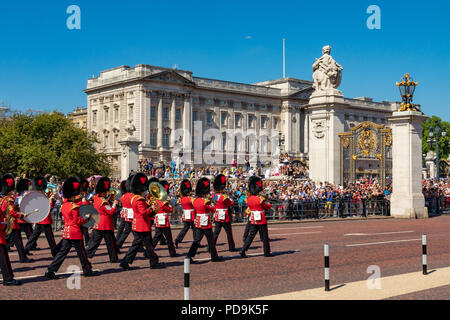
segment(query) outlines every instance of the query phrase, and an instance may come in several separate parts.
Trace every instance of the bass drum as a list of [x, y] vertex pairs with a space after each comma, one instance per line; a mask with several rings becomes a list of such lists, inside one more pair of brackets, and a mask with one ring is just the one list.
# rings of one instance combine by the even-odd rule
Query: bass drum
[[29, 223], [39, 223], [43, 221], [47, 217], [50, 212], [51, 206], [50, 201], [42, 192], [36, 191], [29, 191], [24, 194], [21, 199], [19, 203], [19, 208], [20, 212], [29, 214], [24, 220]]
[[[99, 222], [100, 218], [99, 212], [97, 211], [93, 205], [81, 205], [79, 210], [80, 216], [84, 219], [88, 219], [88, 221], [84, 224], [82, 226], [90, 229], [94, 227]], [[87, 215], [91, 214], [90, 218], [87, 218]]]

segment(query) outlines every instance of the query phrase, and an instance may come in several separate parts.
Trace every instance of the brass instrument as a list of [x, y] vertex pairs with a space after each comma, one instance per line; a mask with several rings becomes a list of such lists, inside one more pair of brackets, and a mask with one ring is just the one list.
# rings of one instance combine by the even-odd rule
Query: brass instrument
[[9, 205], [8, 205], [5, 218], [5, 221], [2, 223], [6, 225], [4, 231], [6, 235], [10, 235], [13, 229], [13, 227], [14, 217], [11, 217], [9, 213]]
[[152, 182], [149, 186], [148, 191], [149, 198], [147, 202], [150, 207], [152, 208], [154, 212], [159, 212], [160, 208], [160, 207], [156, 200], [162, 201], [166, 201], [168, 197], [167, 191], [165, 189], [160, 183], [156, 182]]
[[58, 192], [57, 186], [55, 185], [51, 185], [49, 184], [47, 188], [47, 197], [50, 198], [55, 194], [59, 193]]
[[120, 190], [116, 188], [111, 188], [110, 190], [110, 194], [108, 200], [112, 202], [116, 200], [117, 196], [120, 194]]

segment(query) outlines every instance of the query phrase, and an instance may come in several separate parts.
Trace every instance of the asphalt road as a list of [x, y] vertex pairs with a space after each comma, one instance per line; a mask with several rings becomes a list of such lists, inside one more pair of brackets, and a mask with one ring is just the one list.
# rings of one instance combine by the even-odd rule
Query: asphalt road
[[[258, 234], [248, 253], [249, 259], [242, 259], [237, 252], [228, 252], [224, 230], [220, 235], [217, 247], [219, 254], [225, 257], [225, 261], [217, 263], [210, 262], [205, 248], [200, 249], [195, 259], [199, 261], [191, 266], [190, 297], [195, 300], [232, 300], [251, 299], [322, 287], [324, 282], [323, 255], [323, 245], [328, 242], [330, 249], [331, 287], [338, 291], [341, 284], [365, 280], [372, 275], [366, 272], [368, 267], [374, 265], [379, 267], [383, 277], [422, 271], [422, 253], [421, 236], [426, 233], [428, 240], [428, 270], [450, 267], [450, 214], [426, 220], [397, 220], [391, 219], [355, 221], [309, 222], [269, 225], [269, 234], [274, 257], [268, 258], [262, 256], [262, 246]], [[130, 271], [122, 271], [118, 264], [109, 263], [105, 244], [101, 245], [92, 261], [93, 268], [101, 271], [101, 275], [93, 278], [79, 277], [80, 289], [69, 289], [68, 285], [78, 283], [68, 274], [59, 280], [48, 281], [43, 275], [52, 259], [45, 238], [39, 238], [40, 251], [33, 251], [33, 263], [21, 264], [15, 251], [9, 252], [16, 278], [25, 282], [21, 287], [1, 287], [0, 299], [27, 300], [103, 299], [138, 300], [182, 300], [184, 279], [183, 259], [191, 244], [192, 234], [190, 230], [177, 251], [181, 257], [170, 258], [167, 246], [158, 246], [156, 251], [161, 261], [166, 263], [167, 268], [155, 270], [149, 268], [149, 262], [139, 253]], [[450, 286], [444, 285], [432, 289], [396, 296], [388, 299], [450, 299]], [[74, 249], [58, 272], [65, 273], [80, 265]], [[243, 226], [234, 226], [233, 232], [237, 248], [242, 246]], [[131, 234], [119, 257], [124, 255], [132, 240]], [[173, 230], [174, 238], [180, 230]]]

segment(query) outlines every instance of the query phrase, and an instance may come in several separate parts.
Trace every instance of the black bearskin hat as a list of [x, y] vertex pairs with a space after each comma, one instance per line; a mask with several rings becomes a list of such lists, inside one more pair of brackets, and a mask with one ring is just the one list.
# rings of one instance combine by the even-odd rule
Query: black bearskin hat
[[200, 197], [207, 195], [210, 193], [210, 180], [207, 178], [200, 178], [202, 179], [198, 180], [196, 187], [196, 195]]
[[120, 191], [121, 195], [125, 195], [123, 194], [127, 193], [127, 189], [126, 187], [127, 181], [125, 180], [121, 182], [120, 185]]
[[37, 176], [32, 179], [32, 189], [38, 191], [42, 191], [47, 189], [47, 181], [44, 177], [40, 176]]
[[11, 174], [6, 174], [2, 176], [1, 181], [1, 192], [4, 196], [8, 194], [10, 192], [14, 190], [15, 190], [15, 183], [14, 176]]
[[169, 182], [165, 180], [160, 180], [159, 182], [165, 189], [167, 193], [169, 192], [170, 186]]
[[220, 174], [216, 176], [213, 183], [214, 189], [216, 191], [220, 191], [224, 189], [225, 189], [226, 185], [226, 177], [222, 174]]
[[75, 177], [70, 177], [66, 179], [63, 185], [62, 191], [64, 199], [65, 198], [70, 198], [79, 195], [81, 191], [81, 182], [78, 177], [73, 176]]
[[250, 176], [248, 183], [248, 187], [250, 194], [255, 195], [256, 195], [263, 190], [263, 186], [261, 178], [260, 178], [256, 176], [252, 176], [251, 178]]
[[149, 184], [151, 184], [153, 182], [158, 182], [159, 183], [160, 182], [158, 178], [154, 177], [153, 177], [149, 179]]
[[89, 187], [89, 182], [85, 179], [81, 179], [81, 192], [87, 192]]
[[22, 179], [22, 178], [17, 182], [16, 187], [16, 191], [19, 195], [26, 191], [28, 191], [31, 185], [31, 181], [28, 179]]
[[147, 191], [149, 185], [149, 181], [147, 177], [144, 173], [136, 173], [133, 177], [131, 181], [131, 189], [132, 193], [136, 194], [140, 194], [146, 191]]
[[180, 191], [183, 196], [187, 196], [191, 191], [192, 193], [192, 186], [190, 181], [186, 179], [182, 181], [180, 187]]
[[98, 180], [98, 181], [95, 188], [95, 193], [97, 194], [104, 193], [109, 191], [111, 187], [111, 180], [107, 177], [103, 177]]
[[[131, 188], [131, 186], [132, 180], [135, 174], [130, 175], [128, 178], [127, 178], [125, 187], [126, 191], [125, 193], [132, 193]], [[122, 194], [124, 194], [123, 192]]]

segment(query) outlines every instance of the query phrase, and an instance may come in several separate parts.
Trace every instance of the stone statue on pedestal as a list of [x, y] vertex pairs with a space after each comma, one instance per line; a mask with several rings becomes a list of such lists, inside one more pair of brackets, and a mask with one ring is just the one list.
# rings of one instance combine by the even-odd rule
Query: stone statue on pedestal
[[342, 94], [339, 90], [335, 90], [341, 85], [343, 67], [338, 64], [332, 57], [330, 54], [331, 52], [331, 48], [328, 44], [327, 46], [323, 47], [323, 56], [318, 59], [316, 57], [316, 61], [313, 65], [313, 87], [315, 90], [314, 94], [318, 94], [322, 93], [326, 94], [331, 93], [340, 95]]

